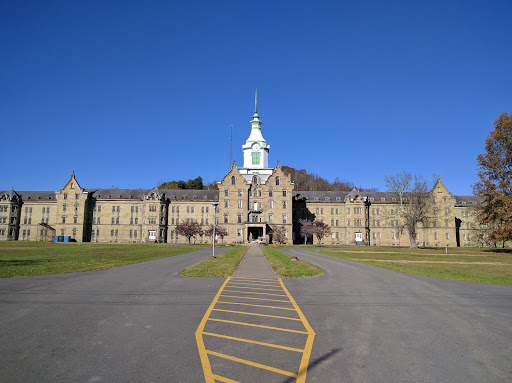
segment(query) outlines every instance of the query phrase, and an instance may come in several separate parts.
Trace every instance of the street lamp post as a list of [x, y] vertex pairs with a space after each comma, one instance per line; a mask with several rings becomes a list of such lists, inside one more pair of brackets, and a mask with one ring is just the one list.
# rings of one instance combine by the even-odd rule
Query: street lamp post
[[215, 253], [215, 237], [216, 219], [216, 211], [218, 204], [218, 202], [212, 202], [212, 203], [214, 210], [213, 230], [212, 239], [212, 258], [216, 258]]

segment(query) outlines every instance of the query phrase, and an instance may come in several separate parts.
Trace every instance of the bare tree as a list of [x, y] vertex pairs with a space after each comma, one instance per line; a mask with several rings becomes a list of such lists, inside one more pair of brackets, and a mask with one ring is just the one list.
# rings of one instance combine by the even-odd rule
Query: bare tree
[[386, 186], [389, 191], [396, 193], [400, 201], [400, 206], [397, 213], [397, 232], [400, 233], [407, 230], [409, 236], [411, 249], [416, 247], [418, 225], [420, 224], [424, 227], [429, 227], [432, 223], [435, 217], [434, 200], [430, 193], [431, 189], [431, 185], [421, 176], [415, 175], [413, 176], [409, 173], [404, 171], [395, 175], [386, 176], [385, 179]]

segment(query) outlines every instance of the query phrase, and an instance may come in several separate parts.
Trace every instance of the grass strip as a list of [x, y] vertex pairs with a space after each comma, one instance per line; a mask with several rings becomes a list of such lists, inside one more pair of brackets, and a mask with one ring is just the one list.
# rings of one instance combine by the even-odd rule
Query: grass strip
[[512, 254], [498, 249], [458, 248], [448, 248], [447, 253], [445, 248], [437, 249], [430, 248], [424, 249], [415, 249], [395, 247], [358, 247], [353, 249], [349, 248], [338, 249], [334, 248], [322, 248], [309, 249], [310, 251], [338, 258], [357, 262], [401, 272], [443, 279], [459, 280], [491, 284], [512, 286]]
[[274, 271], [277, 276], [283, 278], [294, 278], [315, 277], [323, 274], [325, 270], [301, 260], [292, 261], [290, 256], [280, 251], [276, 248], [269, 246], [262, 246], [261, 248], [263, 252]]
[[0, 242], [0, 277], [4, 278], [9, 277], [34, 276], [101, 270], [173, 256], [198, 250], [196, 248], [161, 246], [154, 244], [117, 244], [65, 243], [15, 242]]
[[215, 258], [211, 257], [205, 260], [190, 266], [182, 271], [180, 275], [188, 277], [227, 277], [232, 275], [238, 266], [246, 252], [248, 248], [247, 246], [237, 246], [239, 247], [234, 247], [220, 254]]

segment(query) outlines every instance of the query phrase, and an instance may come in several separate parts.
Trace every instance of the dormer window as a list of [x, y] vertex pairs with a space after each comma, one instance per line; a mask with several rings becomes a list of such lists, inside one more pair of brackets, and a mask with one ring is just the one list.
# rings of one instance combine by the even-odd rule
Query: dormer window
[[258, 179], [255, 175], [255, 177], [253, 177], [253, 184], [256, 185], [258, 184]]
[[276, 177], [276, 186], [279, 186], [280, 184], [280, 177]]
[[236, 183], [236, 178], [237, 177], [233, 176], [232, 175], [231, 180], [232, 185], [235, 185]]

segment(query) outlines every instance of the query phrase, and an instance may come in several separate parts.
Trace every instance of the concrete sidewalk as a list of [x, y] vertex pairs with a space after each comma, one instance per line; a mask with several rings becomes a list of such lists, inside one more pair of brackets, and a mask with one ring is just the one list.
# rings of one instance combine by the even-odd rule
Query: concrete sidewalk
[[255, 278], [277, 278], [271, 267], [265, 257], [263, 253], [258, 244], [250, 244], [248, 249], [244, 257], [232, 277]]

